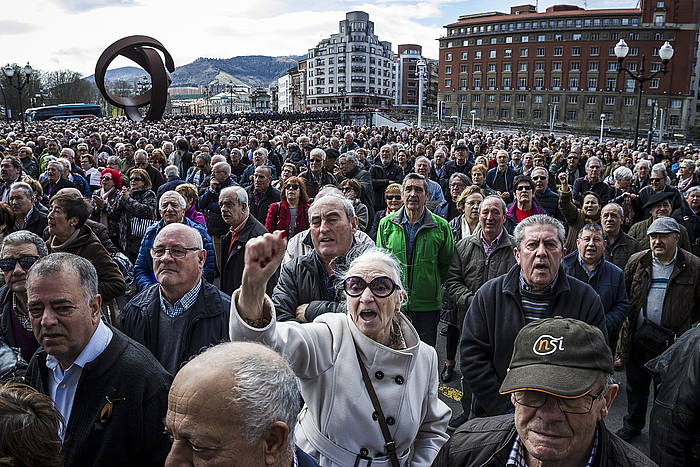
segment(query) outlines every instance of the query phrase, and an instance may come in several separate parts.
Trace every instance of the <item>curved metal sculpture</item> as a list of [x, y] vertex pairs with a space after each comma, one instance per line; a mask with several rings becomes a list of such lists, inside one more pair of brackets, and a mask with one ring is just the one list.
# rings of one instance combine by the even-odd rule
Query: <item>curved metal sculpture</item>
[[[124, 109], [129, 119], [133, 121], [140, 121], [144, 120], [155, 121], [161, 119], [165, 110], [167, 99], [167, 90], [171, 81], [166, 69], [172, 74], [175, 68], [172, 57], [162, 44], [157, 40], [148, 36], [136, 35], [123, 38], [113, 43], [102, 53], [97, 62], [95, 72], [95, 82], [103, 97], [113, 105]], [[140, 95], [128, 97], [114, 96], [108, 92], [105, 86], [105, 75], [111, 62], [120, 55], [130, 59], [142, 67], [151, 77], [151, 89]], [[141, 115], [138, 109], [150, 104], [149, 110], [145, 117]], [[165, 58], [165, 65], [162, 59], [157, 50], [161, 51]]]

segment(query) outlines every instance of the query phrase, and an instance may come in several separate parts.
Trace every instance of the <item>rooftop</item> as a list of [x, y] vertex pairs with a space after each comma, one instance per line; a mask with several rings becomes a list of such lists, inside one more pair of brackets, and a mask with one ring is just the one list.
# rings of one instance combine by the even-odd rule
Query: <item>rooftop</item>
[[490, 12], [460, 16], [457, 22], [446, 25], [445, 27], [453, 27], [465, 25], [490, 23], [504, 21], [517, 21], [535, 19], [553, 18], [571, 16], [577, 16], [618, 15], [622, 14], [626, 15], [641, 14], [641, 10], [637, 8], [621, 9], [597, 9], [587, 10], [579, 9], [553, 10], [551, 6], [548, 11], [535, 13], [508, 14], [500, 12]]

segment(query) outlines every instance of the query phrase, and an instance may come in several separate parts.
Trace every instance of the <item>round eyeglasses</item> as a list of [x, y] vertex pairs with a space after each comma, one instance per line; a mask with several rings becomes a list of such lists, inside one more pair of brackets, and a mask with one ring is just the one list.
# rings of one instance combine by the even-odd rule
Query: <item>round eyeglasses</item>
[[585, 414], [590, 412], [593, 402], [601, 397], [605, 389], [605, 385], [595, 394], [587, 394], [583, 396], [575, 398], [564, 398], [558, 397], [539, 391], [528, 390], [524, 391], [517, 391], [514, 393], [516, 402], [521, 405], [532, 408], [539, 408], [546, 404], [547, 397], [554, 397], [560, 410], [565, 413], [576, 414]]
[[381, 276], [373, 278], [369, 283], [359, 276], [351, 276], [346, 278], [343, 284], [345, 293], [351, 297], [358, 297], [363, 294], [363, 293], [368, 286], [371, 292], [378, 298], [385, 298], [392, 294], [395, 290], [399, 288], [397, 284], [390, 278], [386, 276]]

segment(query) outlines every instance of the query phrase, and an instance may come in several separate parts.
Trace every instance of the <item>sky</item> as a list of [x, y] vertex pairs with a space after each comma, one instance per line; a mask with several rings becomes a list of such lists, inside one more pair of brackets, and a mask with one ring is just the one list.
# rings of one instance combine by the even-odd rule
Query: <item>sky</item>
[[[321, 0], [291, 1], [275, 0], [6, 0], [0, 20], [0, 67], [7, 63], [29, 64], [44, 71], [68, 69], [80, 72], [86, 76], [93, 74], [95, 64], [101, 53], [114, 41], [129, 35], [148, 35], [160, 41], [172, 55], [176, 66], [185, 65], [199, 57], [226, 58], [242, 55], [265, 55], [280, 56], [304, 54], [320, 40], [338, 32], [338, 23], [348, 11], [361, 10], [369, 13], [379, 39], [391, 42], [394, 52], [401, 43], [416, 43], [423, 46], [424, 55], [431, 58], [438, 57], [438, 38], [444, 34], [444, 25], [455, 22], [460, 15], [492, 11], [509, 12], [511, 6], [527, 4], [527, 1], [481, 0], [466, 1], [444, 0], [363, 0], [355, 1]], [[587, 0], [587, 8], [635, 8], [637, 0]], [[563, 3], [584, 6], [584, 0], [539, 0], [539, 12], [552, 5]], [[109, 68], [134, 65], [130, 60], [118, 58]]]

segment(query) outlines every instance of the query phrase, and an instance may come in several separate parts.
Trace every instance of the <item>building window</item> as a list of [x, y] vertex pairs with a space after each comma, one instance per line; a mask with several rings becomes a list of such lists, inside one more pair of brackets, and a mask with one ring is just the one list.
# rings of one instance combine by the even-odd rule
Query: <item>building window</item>
[[597, 96], [587, 96], [586, 99], [586, 104], [589, 105], [595, 105], [597, 102]]
[[529, 36], [525, 35], [521, 37], [521, 42], [524, 43], [528, 43], [529, 41]]
[[488, 64], [488, 72], [496, 72], [496, 65], [495, 63], [492, 63]]
[[572, 35], [572, 40], [574, 41], [578, 41], [582, 39], [582, 34], [578, 33], [576, 33]]
[[669, 119], [669, 125], [672, 126], [679, 126], [680, 122], [680, 116], [676, 115], [671, 115]]
[[466, 90], [467, 86], [467, 79], [460, 79], [459, 82], [459, 86], [460, 90]]
[[519, 77], [518, 80], [518, 87], [519, 89], [523, 89], [527, 87], [527, 77]]
[[488, 78], [487, 80], [487, 84], [490, 89], [495, 89], [496, 83], [496, 78]]
[[460, 73], [466, 73], [467, 71], [467, 66], [466, 64], [462, 64], [461, 66], [460, 64]]
[[[600, 39], [600, 33], [596, 32], [592, 32], [591, 35], [591, 40], [594, 41], [599, 41]], [[590, 24], [585, 25], [588, 26], [590, 26]]]
[[536, 36], [538, 37], [538, 42], [544, 42], [546, 40], [546, 36], [543, 34], [541, 35]]
[[563, 35], [561, 34], [554, 34], [554, 40], [557, 41], [562, 41], [563, 39]]
[[615, 32], [611, 33], [610, 34], [610, 39], [613, 40], [618, 40], [619, 38], [619, 33]]
[[513, 37], [511, 36], [507, 36], [505, 39], [505, 43], [509, 44], [513, 42]]
[[590, 50], [590, 55], [593, 56], [599, 56], [599, 47], [591, 47]]
[[536, 56], [540, 57], [545, 56], [545, 49], [543, 48], [536, 48]]
[[500, 109], [500, 118], [509, 118], [509, 109]]
[[639, 55], [639, 51], [638, 47], [631, 47], [629, 53], [630, 56], [637, 56]]
[[444, 80], [444, 86], [447, 87], [451, 87], [452, 85], [452, 79], [449, 78]]
[[572, 50], [572, 56], [580, 56], [581, 54], [581, 48], [579, 47], [572, 47], [571, 52]]
[[482, 65], [480, 64], [474, 64], [474, 72], [481, 72], [482, 68]]
[[580, 69], [580, 62], [576, 61], [572, 61], [571, 63], [570, 61], [570, 71], [579, 71]]
[[494, 59], [496, 58], [496, 50], [489, 50], [489, 58]]
[[663, 1], [659, 1], [657, 2], [656, 3], [656, 8], [664, 8], [665, 6], [664, 2]]
[[544, 85], [544, 78], [542, 77], [535, 77], [535, 88], [538, 89], [542, 89]]
[[550, 103], [555, 104], [559, 104], [560, 102], [560, 96], [558, 95], [554, 95], [550, 96]]
[[459, 101], [462, 102], [467, 102], [468, 100], [468, 95], [460, 95], [459, 97]]
[[461, 52], [461, 60], [467, 60], [468, 58], [468, 52], [464, 51], [466, 52]]
[[559, 90], [561, 86], [561, 78], [559, 77], [553, 77], [552, 80], [552, 89], [557, 90]]
[[447, 102], [451, 102], [452, 99], [450, 98], [453, 97], [449, 94], [448, 94], [444, 96], [444, 101]]
[[543, 71], [544, 69], [544, 62], [536, 62], [535, 65], [535, 71]]
[[482, 59], [482, 51], [475, 51], [475, 59], [479, 60]]
[[635, 84], [636, 86], [636, 81], [633, 79], [627, 79], [625, 82], [625, 88], [626, 92], [634, 92]]
[[606, 96], [604, 100], [604, 104], [607, 105], [615, 105], [616, 98], [613, 96]]
[[446, 67], [445, 65], [445, 74], [451, 74], [452, 72], [452, 67], [451, 65], [447, 65]]
[[674, 109], [678, 109], [682, 108], [682, 100], [680, 99], [671, 99], [670, 106]]
[[477, 103], [481, 102], [481, 95], [477, 94], [472, 96], [472, 102]]
[[505, 89], [510, 89], [511, 85], [511, 78], [507, 77], [504, 77], [502, 81], [503, 84], [502, 84]]
[[526, 103], [527, 101], [527, 95], [525, 94], [518, 94], [518, 103]]
[[571, 121], [576, 120], [577, 113], [575, 112], [577, 111], [569, 110], [571, 111], [567, 111], [567, 120]]
[[562, 69], [562, 62], [552, 62], [552, 71], [561, 71]]
[[504, 58], [511, 58], [512, 56], [512, 49], [505, 49], [504, 52]]
[[474, 78], [473, 81], [473, 85], [474, 89], [479, 90], [480, 90], [481, 86], [481, 79], [479, 78]]
[[663, 40], [663, 34], [661, 33], [655, 33], [654, 36], [654, 40], [659, 41], [659, 40]]
[[664, 25], [665, 21], [665, 14], [658, 14], [654, 16], [654, 22], [656, 26]]
[[483, 39], [477, 39], [476, 41], [476, 45], [478, 46], [483, 45]]
[[495, 95], [488, 95], [487, 98], [487, 102], [490, 103], [494, 103], [495, 101]]
[[445, 60], [447, 61], [451, 61], [452, 59], [452, 53], [446, 53], [445, 56]]
[[599, 62], [595, 61], [591, 61], [589, 62], [588, 63], [588, 71], [598, 71], [599, 69]]
[[521, 48], [520, 51], [520, 57], [528, 57], [528, 53], [529, 49], [527, 48]]
[[614, 47], [608, 47], [608, 56], [614, 57], [615, 55], [614, 51]]
[[534, 109], [533, 112], [533, 119], [541, 119], [542, 117], [542, 110], [540, 109]]
[[525, 118], [525, 109], [517, 109], [516, 112], [517, 118], [522, 120], [523, 119]]
[[617, 71], [618, 63], [618, 62], [609, 61], [607, 64], [607, 71]]
[[594, 91], [597, 89], [598, 83], [598, 79], [596, 78], [588, 78], [588, 83], [587, 81], [588, 86], [587, 86], [589, 91]]
[[562, 56], [563, 54], [563, 48], [561, 47], [555, 47], [553, 51], [553, 55], [556, 56]]
[[572, 90], [578, 90], [579, 84], [579, 78], [577, 77], [570, 77], [569, 80], [569, 88]]
[[616, 89], [617, 79], [615, 78], [608, 78], [606, 81], [606, 91], [615, 91]]
[[631, 97], [624, 97], [623, 100], [623, 105], [629, 107], [630, 107], [634, 106], [635, 100], [635, 98]]
[[543, 96], [541, 95], [535, 95], [533, 99], [535, 104], [542, 104], [543, 102]]
[[578, 96], [574, 95], [569, 95], [568, 98], [568, 104], [575, 105], [579, 104], [578, 103]]
[[510, 63], [504, 63], [503, 66], [503, 72], [511, 72], [512, 70], [512, 64]]
[[502, 97], [502, 102], [505, 103], [510, 103], [511, 101], [511, 95], [509, 94], [503, 94]]
[[660, 80], [659, 78], [652, 78], [650, 82], [650, 88], [659, 88]]

